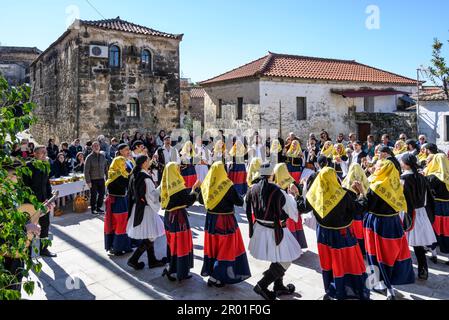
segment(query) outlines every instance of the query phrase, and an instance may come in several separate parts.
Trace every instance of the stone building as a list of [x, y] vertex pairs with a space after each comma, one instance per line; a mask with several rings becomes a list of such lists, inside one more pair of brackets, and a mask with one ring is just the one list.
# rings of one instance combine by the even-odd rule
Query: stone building
[[54, 137], [57, 141], [70, 140], [79, 137], [84, 141], [95, 138], [101, 134], [111, 137], [118, 136], [124, 131], [146, 130], [153, 131], [160, 129], [170, 130], [179, 127], [180, 103], [180, 75], [179, 46], [184, 35], [165, 33], [125, 21], [117, 17], [116, 19], [93, 21], [76, 20], [68, 30], [35, 60], [32, 65], [32, 100], [39, 105], [35, 113], [39, 120], [31, 131], [38, 141], [44, 142], [50, 137]]
[[[429, 142], [437, 144], [440, 149], [446, 152], [449, 152], [449, 101], [442, 88], [436, 87], [424, 87], [419, 96], [419, 111], [416, 113], [419, 114], [419, 134], [425, 134]], [[414, 100], [418, 100], [416, 95]], [[416, 111], [416, 106], [412, 109]]]
[[317, 134], [325, 128], [333, 138], [339, 133], [347, 134], [353, 132], [357, 133], [360, 139], [365, 139], [368, 134], [380, 135], [387, 132], [395, 136], [399, 130], [411, 135], [416, 134], [416, 115], [398, 110], [401, 98], [416, 91], [416, 80], [361, 64], [355, 61], [329, 59], [270, 53], [268, 55], [236, 69], [200, 83], [205, 91], [205, 129], [213, 132], [219, 129], [239, 129], [244, 130], [277, 129], [283, 138], [290, 132], [294, 132], [304, 140], [311, 132]]
[[35, 47], [12, 47], [0, 46], [0, 74], [8, 80], [9, 85], [14, 86], [18, 86], [30, 83], [30, 64], [43, 52]]
[[181, 79], [181, 112], [183, 115], [186, 111], [193, 121], [197, 121], [201, 123], [202, 126], [204, 126], [204, 90], [200, 87], [194, 84], [188, 79]]

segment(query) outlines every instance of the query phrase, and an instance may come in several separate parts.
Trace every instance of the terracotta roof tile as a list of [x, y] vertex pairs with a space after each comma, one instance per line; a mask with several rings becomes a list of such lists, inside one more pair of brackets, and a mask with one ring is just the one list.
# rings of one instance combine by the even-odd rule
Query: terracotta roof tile
[[110, 30], [122, 31], [132, 33], [162, 37], [182, 40], [183, 34], [172, 34], [166, 33], [132, 23], [128, 22], [117, 17], [116, 19], [109, 19], [105, 20], [91, 21], [81, 20], [81, 23], [87, 25]]
[[203, 82], [200, 84], [205, 85], [225, 81], [262, 76], [271, 77], [323, 80], [382, 83], [406, 85], [416, 85], [416, 80], [401, 76], [396, 74], [372, 67], [350, 60], [341, 60], [289, 55], [283, 54], [269, 53], [268, 55], [243, 66]]
[[192, 88], [190, 92], [190, 97], [193, 98], [204, 98], [205, 92], [206, 91], [202, 88]]

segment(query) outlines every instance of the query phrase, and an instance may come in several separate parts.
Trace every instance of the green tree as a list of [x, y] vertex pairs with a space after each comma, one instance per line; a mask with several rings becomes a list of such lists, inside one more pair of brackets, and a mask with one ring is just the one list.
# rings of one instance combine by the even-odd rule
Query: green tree
[[[0, 75], [0, 300], [16, 300], [21, 298], [20, 292], [11, 290], [11, 286], [18, 284], [19, 275], [10, 273], [5, 267], [6, 256], [15, 257], [23, 261], [24, 267], [18, 271], [24, 277], [23, 288], [30, 295], [34, 292], [35, 284], [30, 277], [31, 270], [38, 274], [43, 266], [36, 260], [31, 258], [27, 249], [27, 239], [26, 226], [29, 221], [29, 215], [19, 210], [19, 206], [24, 203], [32, 203], [37, 210], [43, 210], [43, 207], [32, 194], [30, 189], [24, 186], [22, 179], [25, 175], [30, 175], [31, 172], [22, 159], [19, 165], [15, 165], [9, 154], [13, 144], [19, 142], [18, 134], [36, 122], [31, 113], [35, 105], [29, 101], [30, 88], [26, 86], [18, 87], [10, 87], [5, 79]], [[36, 162], [35, 166], [48, 171], [48, 163]]]
[[447, 100], [449, 100], [449, 67], [446, 60], [443, 56], [442, 51], [444, 44], [436, 38], [434, 40], [432, 56], [432, 66], [429, 68], [431, 80], [437, 85], [442, 84], [445, 95]]

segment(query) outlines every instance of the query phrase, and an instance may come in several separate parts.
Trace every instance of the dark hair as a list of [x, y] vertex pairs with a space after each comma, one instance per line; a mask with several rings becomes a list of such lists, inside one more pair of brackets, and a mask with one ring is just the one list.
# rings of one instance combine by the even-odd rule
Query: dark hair
[[133, 151], [137, 149], [139, 146], [144, 145], [143, 141], [139, 140], [138, 140], [134, 142], [132, 146], [132, 149]]
[[84, 158], [84, 154], [82, 152], [78, 152], [76, 156], [76, 160], [79, 161], [79, 156], [82, 155], [83, 155]]
[[322, 155], [318, 157], [317, 161], [321, 169], [322, 168], [327, 167], [329, 163], [329, 161], [327, 157], [323, 155]]
[[136, 163], [136, 164], [132, 171], [132, 175], [137, 175], [142, 169], [143, 164], [149, 159], [149, 157], [145, 155], [141, 155], [137, 157], [135, 161]]
[[88, 141], [86, 144], [87, 147], [91, 147], [93, 143], [91, 142], [93, 141]]
[[403, 156], [401, 160], [403, 163], [411, 167], [411, 168], [415, 175], [418, 174], [418, 159], [413, 155], [408, 153]]

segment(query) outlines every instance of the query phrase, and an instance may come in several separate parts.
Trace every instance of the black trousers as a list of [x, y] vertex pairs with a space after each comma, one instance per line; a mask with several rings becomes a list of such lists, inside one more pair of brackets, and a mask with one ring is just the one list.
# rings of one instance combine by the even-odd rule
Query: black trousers
[[92, 180], [91, 183], [92, 183], [90, 203], [92, 211], [100, 209], [103, 205], [105, 193], [105, 181], [106, 180], [103, 179], [99, 180]]
[[40, 238], [43, 239], [48, 238], [49, 234], [50, 220], [50, 215], [49, 213], [39, 219], [39, 224], [41, 228]]
[[420, 270], [425, 269], [423, 270], [428, 270], [428, 268], [426, 254], [425, 248], [421, 246], [422, 247], [414, 247], [414, 251], [418, 262], [418, 269]]

